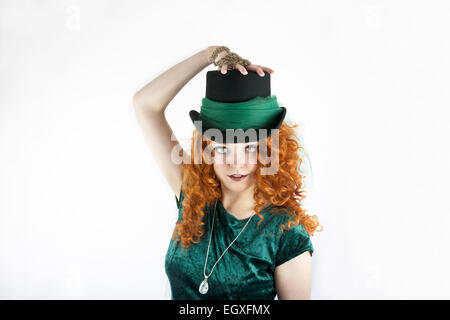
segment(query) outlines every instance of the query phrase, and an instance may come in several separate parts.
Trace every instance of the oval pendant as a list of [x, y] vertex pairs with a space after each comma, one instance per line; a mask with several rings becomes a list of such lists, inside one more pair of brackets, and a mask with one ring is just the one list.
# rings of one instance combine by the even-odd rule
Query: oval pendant
[[206, 294], [208, 290], [208, 286], [207, 279], [206, 277], [201, 283], [199, 287], [199, 292], [202, 294]]

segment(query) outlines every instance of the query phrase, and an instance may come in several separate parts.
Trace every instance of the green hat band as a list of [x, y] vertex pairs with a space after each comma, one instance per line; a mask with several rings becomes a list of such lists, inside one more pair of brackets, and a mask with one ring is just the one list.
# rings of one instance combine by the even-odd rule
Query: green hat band
[[259, 96], [247, 101], [241, 102], [234, 102], [230, 103], [214, 101], [207, 98], [203, 98], [200, 113], [200, 118], [205, 129], [216, 128], [222, 131], [229, 129], [240, 129], [247, 130], [251, 128], [256, 129], [271, 128], [276, 124], [278, 117], [283, 111], [280, 107], [277, 101], [276, 95], [272, 95], [264, 98]]

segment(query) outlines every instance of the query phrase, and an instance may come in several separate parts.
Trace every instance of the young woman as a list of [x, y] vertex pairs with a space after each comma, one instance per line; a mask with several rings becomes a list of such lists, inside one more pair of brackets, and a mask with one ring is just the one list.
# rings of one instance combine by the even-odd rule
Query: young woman
[[[220, 66], [221, 74], [226, 74], [228, 69], [236, 69], [244, 75], [254, 72], [261, 77], [274, 72], [271, 68], [250, 64], [215, 64], [219, 61], [228, 61], [229, 52], [216, 53], [219, 46], [211, 46], [172, 67], [134, 94], [134, 106], [139, 124], [163, 174], [175, 194], [178, 211], [178, 220], [166, 255], [165, 268], [171, 285], [172, 299], [218, 299], [225, 300], [240, 299], [274, 299], [276, 295], [281, 299], [309, 299], [311, 287], [311, 264], [313, 247], [309, 237], [320, 226], [316, 216], [309, 216], [299, 203], [304, 197], [302, 177], [298, 169], [302, 161], [299, 151], [301, 150], [294, 127], [284, 122], [279, 126], [276, 146], [272, 135], [265, 138], [268, 154], [277, 154], [278, 166], [276, 173], [267, 175], [260, 172], [268, 165], [261, 161], [260, 152], [261, 140], [242, 143], [224, 143], [213, 141], [194, 128], [190, 155], [176, 141], [164, 114], [165, 108], [186, 83], [211, 63]], [[173, 160], [173, 148], [181, 149], [182, 163]]]

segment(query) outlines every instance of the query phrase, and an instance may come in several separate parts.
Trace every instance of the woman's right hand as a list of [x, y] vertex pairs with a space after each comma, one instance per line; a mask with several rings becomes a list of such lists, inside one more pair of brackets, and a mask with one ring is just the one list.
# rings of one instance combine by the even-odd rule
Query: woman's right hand
[[[273, 74], [274, 70], [270, 68], [259, 65], [250, 64], [245, 67], [239, 64], [236, 64], [234, 68], [231, 66], [224, 64], [220, 69], [222, 74], [226, 74], [227, 70], [230, 69], [236, 69], [240, 71], [244, 76], [248, 73], [247, 70], [253, 71], [257, 73], [261, 76], [265, 75], [264, 71], [269, 72], [267, 73]], [[221, 46], [210, 46], [207, 50], [207, 58], [209, 58], [214, 50]], [[229, 53], [224, 50], [218, 54], [215, 60], [215, 62], [216, 62]]]

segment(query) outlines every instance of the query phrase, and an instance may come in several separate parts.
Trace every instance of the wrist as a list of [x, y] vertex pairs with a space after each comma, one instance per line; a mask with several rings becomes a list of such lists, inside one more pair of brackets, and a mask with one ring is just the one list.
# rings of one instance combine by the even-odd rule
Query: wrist
[[207, 61], [208, 65], [211, 64], [212, 64], [209, 60], [210, 57], [216, 48], [220, 47], [218, 46], [210, 46], [204, 50], [205, 60]]

